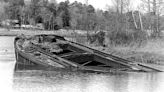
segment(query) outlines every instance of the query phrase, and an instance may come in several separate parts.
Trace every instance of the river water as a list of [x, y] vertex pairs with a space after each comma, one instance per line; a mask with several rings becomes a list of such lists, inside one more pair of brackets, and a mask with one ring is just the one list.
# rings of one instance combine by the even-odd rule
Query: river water
[[164, 92], [164, 73], [124, 73], [118, 74], [120, 73], [112, 74], [104, 74], [84, 73], [71, 73], [56, 71], [46, 71], [36, 70], [30, 71], [24, 70], [16, 72], [14, 71], [15, 59], [13, 41], [14, 41], [14, 37], [7, 37], [4, 36], [0, 37], [0, 86], [1, 92]]

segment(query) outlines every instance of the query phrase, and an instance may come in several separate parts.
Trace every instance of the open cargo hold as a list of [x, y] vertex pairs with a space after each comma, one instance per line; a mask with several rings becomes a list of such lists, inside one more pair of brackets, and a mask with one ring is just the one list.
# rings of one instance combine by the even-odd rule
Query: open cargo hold
[[26, 69], [32, 69], [51, 70], [64, 69], [68, 70], [79, 71], [83, 71], [102, 72], [123, 71], [143, 71], [147, 72], [154, 71], [160, 71], [160, 70], [149, 67], [142, 64], [126, 60], [116, 56], [97, 50], [88, 47], [77, 43], [65, 40], [64, 37], [59, 36], [55, 35], [43, 35], [27, 36], [23, 35], [15, 38], [14, 46], [15, 46], [16, 63], [15, 70]]

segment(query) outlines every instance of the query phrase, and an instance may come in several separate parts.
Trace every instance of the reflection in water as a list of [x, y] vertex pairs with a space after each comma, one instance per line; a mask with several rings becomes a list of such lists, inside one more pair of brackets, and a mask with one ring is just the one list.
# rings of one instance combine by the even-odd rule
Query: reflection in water
[[[13, 43], [13, 37], [0, 37], [0, 43], [1, 41], [0, 50], [0, 71], [1, 75], [0, 78], [0, 82], [1, 90], [5, 91], [6, 92], [14, 91], [19, 92], [163, 92], [164, 90], [164, 73], [131, 73], [111, 74], [107, 74], [79, 73], [73, 72], [75, 73], [69, 72], [51, 71], [31, 70], [33, 71], [28, 70], [13, 72], [14, 68], [15, 61]], [[13, 75], [14, 72], [14, 77]]]
[[17, 91], [21, 92], [25, 91], [26, 92], [32, 91], [39, 92], [50, 92], [54, 91], [61, 92], [163, 92], [163, 86], [164, 82], [162, 78], [160, 78], [164, 76], [162, 73], [157, 74], [157, 73], [152, 74], [148, 73], [136, 73], [116, 74], [84, 74], [80, 73], [64, 74], [57, 72], [59, 73], [49, 72], [49, 73], [41, 71], [39, 74], [38, 71], [34, 71], [33, 74], [31, 72], [23, 71], [25, 72], [20, 72], [16, 74], [14, 81], [15, 86], [14, 87]]

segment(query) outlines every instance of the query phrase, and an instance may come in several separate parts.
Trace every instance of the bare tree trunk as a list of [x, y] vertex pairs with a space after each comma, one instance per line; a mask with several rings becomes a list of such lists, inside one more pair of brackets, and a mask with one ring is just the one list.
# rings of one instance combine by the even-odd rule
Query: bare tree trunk
[[159, 10], [157, 10], [157, 17], [156, 21], [157, 19], [156, 26], [158, 34], [159, 37], [159, 31], [160, 33], [159, 26]]
[[52, 24], [53, 22], [52, 26], [52, 30], [54, 30], [54, 18], [53, 16], [53, 20]]
[[121, 16], [123, 12], [123, 0], [121, 0], [120, 4], [121, 8]]
[[135, 27], [137, 30], [137, 26], [135, 18], [133, 11], [132, 10], [132, 15]]
[[158, 34], [158, 26], [157, 28], [158, 24], [158, 20], [157, 9], [157, 1], [155, 0], [153, 0], [153, 7], [154, 19], [154, 25], [153, 23], [154, 29], [153, 27], [154, 31], [154, 35], [157, 36]]
[[119, 13], [119, 0], [116, 0], [116, 5], [117, 3], [116, 9], [117, 7], [117, 13]]
[[140, 12], [138, 12], [139, 13], [140, 25], [142, 31], [143, 29], [143, 27], [142, 20]]
[[150, 19], [151, 21], [150, 12], [151, 14], [151, 9], [150, 5], [151, 7], [150, 3], [151, 5], [150, 0], [148, 0], [148, 4], [147, 2], [148, 6], [148, 12], [149, 16], [148, 17], [148, 21], [149, 23], [148, 24], [149, 30], [153, 30], [150, 28], [152, 28], [151, 23]]
[[150, 0], [148, 0], [148, 13], [150, 13]]
[[88, 14], [87, 10], [88, 4], [88, 0], [86, 0], [86, 17], [87, 19], [86, 20], [87, 24], [86, 22], [87, 26], [86, 24], [87, 34], [87, 40], [89, 40], [89, 32], [88, 27], [89, 29], [88, 24]]
[[156, 14], [156, 9], [157, 7], [156, 2], [157, 4], [156, 0], [153, 0], [153, 12], [155, 16]]

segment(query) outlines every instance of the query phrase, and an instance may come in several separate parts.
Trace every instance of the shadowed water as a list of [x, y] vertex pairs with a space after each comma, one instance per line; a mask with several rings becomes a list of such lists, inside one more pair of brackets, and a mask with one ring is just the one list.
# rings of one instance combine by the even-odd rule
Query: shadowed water
[[25, 70], [14, 72], [15, 59], [13, 41], [14, 41], [14, 37], [0, 37], [0, 75], [1, 73], [0, 80], [0, 86], [1, 90], [4, 90], [1, 92], [13, 92], [11, 91], [20, 92], [163, 92], [164, 90], [164, 73], [125, 73], [105, 74], [85, 73], [71, 72], [51, 71], [45, 71], [37, 70], [29, 71], [31, 70], [25, 71]]

